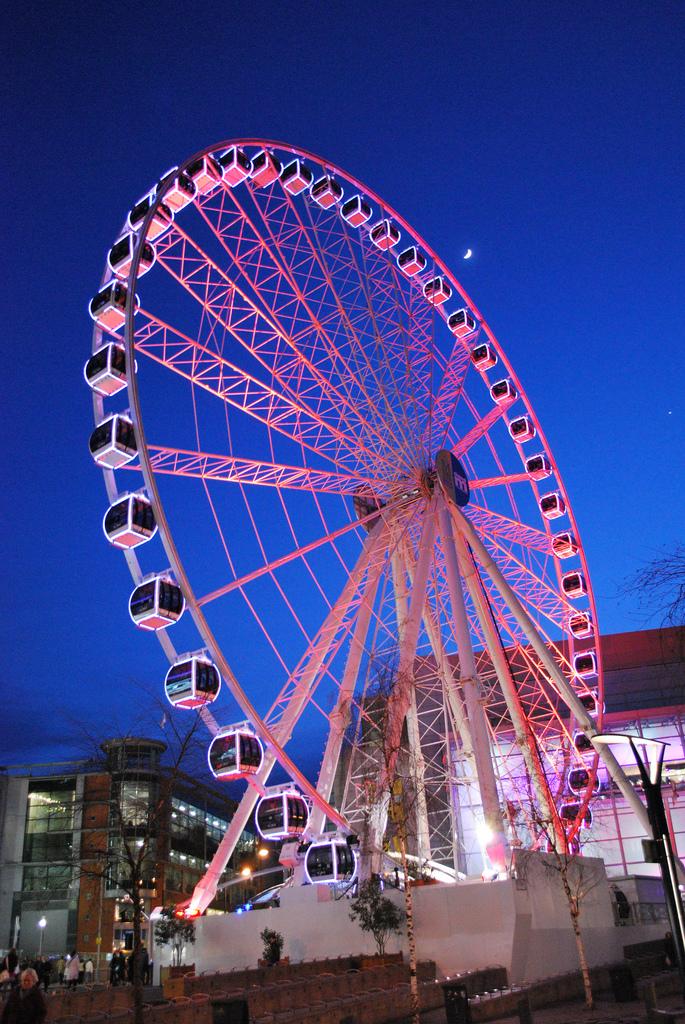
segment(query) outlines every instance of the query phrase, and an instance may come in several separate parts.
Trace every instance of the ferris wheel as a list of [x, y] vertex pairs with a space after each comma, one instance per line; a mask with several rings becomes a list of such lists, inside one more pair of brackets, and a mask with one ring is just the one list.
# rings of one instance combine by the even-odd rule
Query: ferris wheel
[[[595, 608], [579, 531], [550, 447], [514, 370], [479, 310], [432, 248], [374, 192], [329, 162], [282, 143], [246, 140], [221, 142], [168, 172], [131, 208], [92, 302], [93, 352], [84, 371], [94, 399], [93, 457], [103, 470], [110, 504], [102, 522], [108, 540], [124, 551], [135, 583], [128, 607], [136, 626], [156, 632], [171, 664], [163, 687], [175, 708], [199, 710], [210, 732], [209, 766], [217, 779], [246, 780], [245, 794], [211, 865], [190, 901], [190, 913], [204, 911], [241, 833], [254, 812], [265, 839], [311, 839], [306, 866], [311, 882], [350, 878], [356, 867], [345, 838], [362, 820], [369, 757], [360, 738], [375, 671], [392, 664], [395, 682], [388, 700], [388, 727], [397, 745], [405, 738], [420, 764], [422, 796], [417, 813], [417, 856], [454, 874], [472, 872], [478, 850], [498, 870], [512, 841], [538, 842], [529, 808], [534, 801], [565, 842], [591, 822], [591, 800], [604, 783], [590, 739], [600, 725], [603, 697]], [[314, 782], [301, 766], [316, 742], [323, 754]], [[607, 767], [622, 790], [630, 786], [608, 752]], [[384, 820], [379, 814], [373, 842], [382, 849]], [[274, 786], [274, 768], [288, 779]]]

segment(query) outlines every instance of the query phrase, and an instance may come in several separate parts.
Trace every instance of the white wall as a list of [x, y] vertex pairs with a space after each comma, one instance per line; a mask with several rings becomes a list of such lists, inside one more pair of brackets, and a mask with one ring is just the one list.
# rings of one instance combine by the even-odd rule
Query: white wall
[[[478, 881], [426, 886], [414, 888], [417, 945], [420, 959], [434, 959], [443, 975], [496, 964], [506, 965], [512, 984], [550, 976], [579, 967], [568, 910], [559, 877], [545, 869], [542, 855], [532, 854], [524, 877], [488, 883]], [[210, 915], [196, 921], [196, 945], [187, 948], [185, 962], [195, 962], [198, 972], [256, 966], [263, 947], [258, 934], [267, 926], [285, 936], [283, 954], [295, 960], [374, 952], [373, 939], [349, 919], [349, 900], [333, 900], [326, 886], [310, 886], [284, 890], [280, 908], [242, 914]], [[602, 861], [585, 858], [585, 870], [594, 880], [582, 904], [581, 927], [591, 965], [619, 960], [627, 929], [614, 927], [608, 881]], [[407, 948], [404, 936], [388, 941], [388, 953]], [[155, 964], [169, 963], [169, 949], [155, 949]], [[403, 894], [388, 889], [388, 895], [403, 905]], [[639, 941], [640, 934], [631, 928], [630, 941]]]

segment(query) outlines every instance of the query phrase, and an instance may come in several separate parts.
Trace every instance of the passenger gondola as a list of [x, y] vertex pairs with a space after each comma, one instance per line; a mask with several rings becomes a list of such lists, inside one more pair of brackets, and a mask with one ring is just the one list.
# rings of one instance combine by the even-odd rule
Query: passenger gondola
[[476, 369], [482, 372], [495, 366], [498, 360], [497, 354], [491, 346], [486, 342], [475, 347], [471, 354], [471, 359], [473, 364]]
[[140, 494], [128, 494], [119, 497], [112, 503], [103, 518], [103, 530], [108, 541], [113, 545], [122, 549], [132, 549], [150, 540], [158, 531], [151, 503], [148, 498]]
[[330, 175], [326, 175], [313, 183], [310, 190], [310, 194], [313, 200], [322, 208], [327, 209], [335, 205], [341, 201], [343, 194], [343, 190], [339, 183]]
[[[113, 280], [101, 288], [91, 300], [89, 306], [89, 312], [92, 319], [103, 329], [115, 330], [124, 324], [126, 316], [126, 303], [128, 291], [125, 285], [117, 280]], [[134, 314], [139, 307], [138, 296], [134, 296]]]
[[563, 498], [559, 492], [555, 491], [544, 494], [539, 499], [539, 506], [541, 514], [549, 520], [563, 516], [566, 511], [566, 506]]
[[84, 366], [84, 377], [89, 386], [97, 393], [105, 397], [113, 395], [125, 388], [127, 384], [125, 350], [123, 346], [115, 343], [109, 343], [96, 350]]
[[186, 168], [185, 172], [195, 186], [198, 194], [203, 195], [209, 193], [219, 185], [223, 177], [223, 169], [217, 160], [210, 154], [195, 160]]
[[[563, 805], [560, 810], [560, 817], [563, 822], [568, 823], [575, 821], [580, 809], [580, 803], [576, 801], [572, 801]], [[592, 811], [587, 807], [580, 826], [584, 828], [590, 828], [592, 824]]]
[[426, 266], [426, 258], [414, 245], [399, 254], [397, 258], [398, 268], [408, 277], [412, 277], [421, 272]]
[[579, 550], [578, 544], [572, 534], [567, 531], [555, 535], [552, 539], [552, 550], [555, 556], [560, 559], [565, 559], [577, 555]]
[[369, 204], [364, 201], [360, 195], [356, 195], [345, 202], [342, 206], [340, 211], [343, 219], [353, 227], [358, 228], [368, 222], [372, 215], [372, 210]]
[[165, 694], [171, 705], [184, 709], [193, 709], [207, 705], [213, 702], [219, 694], [221, 683], [219, 671], [214, 664], [204, 653], [182, 655], [168, 670], [165, 680]]
[[251, 170], [251, 162], [243, 150], [236, 146], [232, 146], [219, 157], [219, 163], [223, 170], [223, 177], [225, 182], [231, 187], [235, 187], [244, 181], [249, 177]]
[[571, 615], [568, 620], [568, 627], [571, 634], [577, 639], [584, 639], [594, 635], [594, 626], [591, 614], [589, 612], [583, 611]]
[[121, 414], [113, 414], [99, 423], [90, 436], [89, 446], [92, 457], [97, 464], [106, 468], [115, 469], [125, 465], [132, 461], [137, 455], [137, 447], [133, 424], [129, 418]]
[[260, 835], [266, 840], [277, 840], [298, 838], [304, 834], [309, 820], [309, 807], [301, 794], [292, 788], [286, 788], [279, 792], [267, 792], [258, 802], [255, 814], [255, 821]]
[[475, 331], [477, 326], [475, 318], [465, 309], [462, 308], [451, 314], [448, 318], [448, 327], [455, 336], [461, 338], [467, 337]]
[[219, 780], [235, 780], [249, 777], [257, 773], [262, 764], [264, 755], [262, 743], [250, 728], [245, 725], [225, 727], [219, 730], [212, 740], [208, 752], [208, 763], [213, 776]]
[[398, 242], [400, 238], [400, 231], [389, 219], [382, 219], [370, 228], [369, 235], [372, 243], [379, 249], [383, 251], [387, 251], [394, 247]]
[[[580, 795], [586, 791], [590, 783], [590, 772], [587, 768], [581, 767], [575, 767], [570, 770], [568, 774], [567, 781], [568, 788], [573, 794]], [[593, 784], [593, 792], [599, 792], [602, 786], [600, 775], [596, 771]]]
[[528, 415], [514, 418], [509, 424], [509, 433], [511, 437], [517, 444], [521, 444], [535, 437], [537, 432], [534, 424]]
[[293, 196], [300, 194], [312, 184], [313, 178], [313, 174], [311, 170], [304, 162], [299, 159], [295, 159], [284, 167], [281, 173], [281, 181], [285, 189]]
[[252, 159], [251, 164], [252, 168], [251, 173], [251, 180], [258, 187], [265, 187], [269, 185], [279, 177], [281, 172], [281, 163], [274, 155], [264, 150], [259, 150]]
[[[133, 232], [129, 232], [116, 241], [109, 251], [107, 261], [110, 268], [117, 277], [124, 279], [128, 276], [133, 259], [135, 246], [137, 238]], [[155, 250], [151, 242], [145, 241], [142, 246], [141, 256], [138, 267], [138, 277], [142, 276], [149, 271], [154, 264], [156, 257]]]
[[584, 679], [588, 679], [597, 676], [597, 663], [595, 651], [589, 650], [588, 651], [576, 653], [573, 658], [573, 668], [576, 675]]
[[535, 480], [540, 480], [548, 478], [552, 473], [552, 467], [547, 455], [543, 451], [527, 458], [525, 462], [525, 469], [528, 476]]
[[573, 742], [576, 750], [581, 754], [592, 753], [596, 752], [589, 737], [583, 731], [577, 731], [573, 737]]
[[448, 282], [442, 277], [439, 276], [425, 283], [423, 290], [424, 297], [433, 305], [440, 305], [449, 299], [452, 294], [452, 289]]
[[587, 595], [587, 588], [585, 579], [582, 573], [578, 571], [572, 571], [562, 575], [562, 588], [566, 596], [571, 599], [575, 599]]
[[146, 578], [134, 589], [129, 600], [129, 612], [133, 621], [139, 628], [155, 631], [165, 628], [174, 623], [181, 617], [185, 609], [185, 601], [180, 587], [169, 575], [161, 574]]
[[516, 387], [508, 377], [494, 383], [490, 388], [490, 394], [493, 401], [497, 404], [503, 406], [509, 405], [519, 396]]
[[178, 173], [178, 167], [173, 167], [160, 179], [155, 194], [160, 194], [170, 180], [173, 179], [171, 183], [164, 194], [163, 201], [175, 214], [183, 209], [193, 201], [197, 194], [197, 189], [194, 183], [186, 174]]
[[597, 689], [587, 689], [577, 694], [577, 698], [589, 715], [594, 716], [599, 715], [599, 701]]
[[305, 872], [309, 881], [314, 884], [328, 884], [341, 882], [348, 883], [354, 879], [357, 869], [357, 858], [354, 851], [345, 840], [339, 838], [313, 843], [308, 847], [305, 857]]
[[[146, 237], [148, 241], [153, 241], [158, 238], [171, 228], [174, 217], [172, 210], [165, 202], [161, 202], [157, 206], [149, 224]], [[140, 229], [147, 214], [155, 199], [155, 195], [151, 192], [136, 203], [128, 215], [128, 224], [132, 231], [136, 232]]]

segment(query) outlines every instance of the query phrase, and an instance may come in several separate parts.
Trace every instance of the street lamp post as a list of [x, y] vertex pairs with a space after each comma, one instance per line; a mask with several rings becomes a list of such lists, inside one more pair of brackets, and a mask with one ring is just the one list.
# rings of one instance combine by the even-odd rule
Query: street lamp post
[[[652, 833], [652, 855], [650, 860], [659, 864], [663, 881], [666, 903], [682, 990], [685, 997], [685, 921], [678, 883], [676, 862], [661, 789], [663, 762], [667, 743], [661, 741], [623, 734], [601, 734], [592, 737], [592, 743], [601, 754], [601, 747], [613, 744], [628, 745], [639, 771], [645, 795], [650, 826]], [[646, 749], [647, 761], [642, 756], [637, 745]]]
[[39, 947], [38, 954], [39, 958], [42, 954], [43, 942], [44, 931], [47, 923], [47, 921], [44, 915], [38, 920], [39, 936]]

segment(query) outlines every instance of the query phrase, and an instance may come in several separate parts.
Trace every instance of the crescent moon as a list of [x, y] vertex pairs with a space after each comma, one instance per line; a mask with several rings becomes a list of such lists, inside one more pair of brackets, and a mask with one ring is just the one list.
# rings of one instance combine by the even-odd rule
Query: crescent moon
[[464, 261], [470, 259], [473, 253], [471, 248], [468, 248], [466, 252], [463, 257]]

